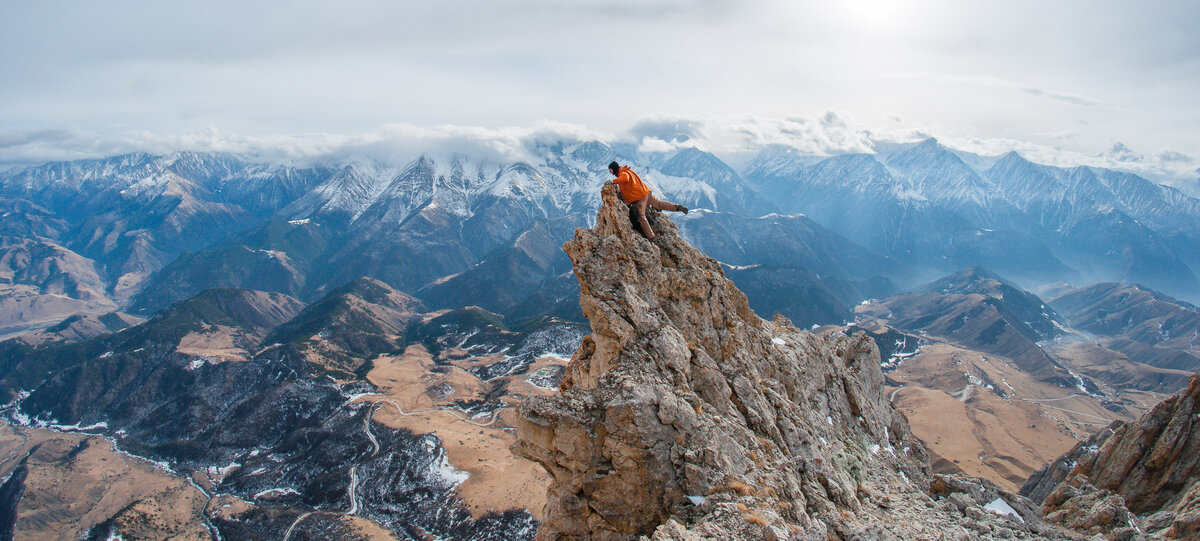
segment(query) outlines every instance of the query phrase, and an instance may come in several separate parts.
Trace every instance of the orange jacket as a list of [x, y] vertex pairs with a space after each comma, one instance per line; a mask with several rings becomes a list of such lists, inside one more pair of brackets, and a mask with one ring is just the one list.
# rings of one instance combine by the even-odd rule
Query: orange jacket
[[620, 189], [622, 197], [628, 205], [645, 197], [651, 193], [650, 189], [645, 185], [637, 174], [628, 166], [622, 166], [616, 178], [612, 180]]

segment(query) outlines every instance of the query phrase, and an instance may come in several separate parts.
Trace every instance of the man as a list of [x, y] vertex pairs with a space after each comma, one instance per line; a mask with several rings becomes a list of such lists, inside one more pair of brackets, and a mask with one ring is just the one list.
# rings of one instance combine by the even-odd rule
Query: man
[[646, 217], [646, 210], [649, 205], [664, 211], [668, 210], [680, 212], [687, 214], [690, 210], [684, 206], [658, 200], [651, 195], [651, 190], [643, 183], [638, 175], [628, 166], [619, 166], [618, 162], [614, 161], [609, 164], [609, 171], [616, 177], [612, 181], [619, 187], [623, 200], [632, 208], [636, 210], [640, 227], [645, 237], [650, 240], [654, 239], [655, 235]]

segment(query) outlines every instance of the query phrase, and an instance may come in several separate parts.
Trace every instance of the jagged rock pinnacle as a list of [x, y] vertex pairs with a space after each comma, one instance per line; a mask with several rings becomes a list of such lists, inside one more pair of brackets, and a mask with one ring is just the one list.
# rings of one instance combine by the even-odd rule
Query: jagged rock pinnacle
[[[765, 322], [750, 310], [745, 296], [725, 277], [718, 263], [683, 241], [671, 220], [657, 213], [652, 242], [633, 229], [612, 186], [606, 185], [595, 228], [577, 230], [574, 239], [564, 244], [580, 284], [582, 308], [593, 329], [570, 361], [558, 395], [528, 399], [520, 406], [513, 452], [543, 464], [552, 478], [539, 539], [703, 539], [831, 539], [864, 535], [868, 538], [978, 538], [989, 533], [1020, 538], [1046, 531], [1035, 506], [984, 481], [939, 477], [936, 484], [945, 500], [938, 503], [929, 493], [931, 481], [927, 451], [883, 395], [878, 349], [868, 336], [822, 336], [795, 329], [785, 318]], [[1007, 503], [1020, 517], [984, 512], [983, 507], [993, 496]]]

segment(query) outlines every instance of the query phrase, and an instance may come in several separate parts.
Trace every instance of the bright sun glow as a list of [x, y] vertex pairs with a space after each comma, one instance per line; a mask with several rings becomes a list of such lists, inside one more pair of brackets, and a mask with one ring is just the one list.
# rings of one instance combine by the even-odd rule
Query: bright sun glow
[[894, 0], [843, 0], [827, 4], [831, 17], [838, 24], [843, 26], [848, 30], [868, 33], [889, 34], [898, 33], [912, 29], [913, 25], [919, 23], [922, 15], [929, 9], [927, 2]]

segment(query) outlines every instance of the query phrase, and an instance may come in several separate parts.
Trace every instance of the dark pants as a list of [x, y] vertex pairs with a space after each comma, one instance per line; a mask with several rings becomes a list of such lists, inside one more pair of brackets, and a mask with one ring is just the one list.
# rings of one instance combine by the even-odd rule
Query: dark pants
[[632, 203], [630, 206], [636, 210], [638, 217], [638, 223], [644, 235], [649, 239], [653, 239], [655, 235], [646, 217], [646, 212], [648, 205], [660, 210], [665, 210], [676, 211], [680, 209], [677, 204], [662, 201], [654, 198], [652, 194], [648, 194], [647, 196]]

